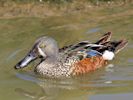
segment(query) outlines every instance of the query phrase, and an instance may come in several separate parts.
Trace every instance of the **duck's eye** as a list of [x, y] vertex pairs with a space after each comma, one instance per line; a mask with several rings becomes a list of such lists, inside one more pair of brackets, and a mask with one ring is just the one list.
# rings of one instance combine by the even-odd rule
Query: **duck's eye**
[[42, 44], [38, 47], [43, 48], [47, 47], [45, 46], [47, 45]]

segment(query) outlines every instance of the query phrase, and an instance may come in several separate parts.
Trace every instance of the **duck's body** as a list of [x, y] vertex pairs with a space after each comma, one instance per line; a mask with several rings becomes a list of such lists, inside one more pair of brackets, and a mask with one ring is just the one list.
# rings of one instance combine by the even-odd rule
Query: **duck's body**
[[44, 76], [53, 77], [65, 77], [82, 74], [87, 73], [88, 73], [91, 71], [93, 71], [101, 67], [106, 65], [108, 61], [113, 59], [116, 53], [124, 47], [127, 43], [127, 41], [125, 40], [116, 41], [110, 42], [111, 34], [112, 33], [108, 32], [98, 41], [97, 42], [92, 44], [87, 41], [83, 41], [79, 43], [72, 45], [66, 46], [60, 49], [59, 49], [55, 40], [51, 38], [47, 37], [42, 37], [38, 39], [32, 49], [24, 59], [18, 63], [15, 67], [16, 69], [26, 67], [29, 62], [34, 60], [37, 58], [41, 57], [41, 62], [36, 66], [35, 71], [36, 72]]
[[66, 62], [63, 58], [63, 60], [59, 58], [58, 60], [52, 62], [51, 60], [47, 59], [46, 58], [46, 62], [43, 62], [38, 65], [35, 69], [36, 72], [39, 73], [44, 76], [53, 77], [62, 77], [67, 76], [65, 77], [71, 76], [73, 67], [75, 63], [77, 63], [79, 61], [78, 57], [68, 57], [70, 58], [66, 59]]

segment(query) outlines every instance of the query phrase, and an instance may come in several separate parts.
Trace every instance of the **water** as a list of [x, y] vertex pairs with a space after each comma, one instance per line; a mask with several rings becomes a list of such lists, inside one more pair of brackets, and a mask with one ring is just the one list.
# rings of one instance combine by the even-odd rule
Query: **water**
[[[133, 16], [132, 12], [127, 13], [124, 11], [119, 13], [119, 7], [118, 11], [108, 12], [109, 9], [99, 13], [98, 15], [91, 15], [87, 14], [81, 15], [74, 15], [62, 17], [38, 18], [20, 18], [4, 19], [0, 19], [0, 48], [1, 46], [0, 53], [0, 99], [3, 100], [101, 100], [105, 99], [112, 100], [124, 100], [128, 97], [128, 100], [133, 100], [133, 72], [132, 74], [133, 68], [133, 27], [132, 29], [133, 23]], [[46, 35], [50, 36], [54, 38], [58, 41], [60, 47], [66, 45], [84, 40], [94, 41], [98, 39], [103, 33], [109, 31], [113, 31], [113, 39], [126, 38], [129, 42], [126, 48], [118, 54], [114, 60], [109, 63], [106, 67], [101, 68], [101, 69], [82, 76], [72, 78], [56, 79], [51, 79], [41, 78], [31, 71], [32, 67], [26, 70], [14, 70], [14, 65], [21, 59], [22, 59], [27, 52], [31, 47], [36, 38], [41, 36]], [[131, 8], [125, 8], [130, 11]]]

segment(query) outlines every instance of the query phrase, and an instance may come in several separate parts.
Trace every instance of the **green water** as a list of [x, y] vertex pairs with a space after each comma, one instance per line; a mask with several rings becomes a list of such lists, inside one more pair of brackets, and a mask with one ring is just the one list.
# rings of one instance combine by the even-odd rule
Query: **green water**
[[[0, 100], [104, 100], [124, 100], [128, 98], [128, 100], [133, 100], [133, 52], [132, 54], [133, 48], [133, 16], [132, 7], [126, 7], [124, 8], [119, 8], [115, 9], [113, 8], [109, 9], [105, 9], [98, 13], [93, 12], [92, 14], [88, 14], [70, 15], [63, 17], [36, 18], [32, 17], [28, 18], [18, 18], [0, 19], [0, 48], [1, 46], [0, 53]], [[47, 35], [52, 37], [56, 39], [60, 47], [66, 45], [84, 40], [94, 41], [98, 39], [101, 35], [108, 31], [113, 31], [113, 39], [119, 39], [123, 38], [128, 39], [129, 43], [126, 48], [119, 53], [113, 61], [111, 61], [109, 65], [96, 71], [89, 74], [73, 78], [65, 79], [41, 79], [37, 77], [34, 73], [21, 70], [14, 70], [14, 66], [19, 60], [23, 58], [25, 54], [26, 54], [37, 37], [39, 37], [43, 35]]]

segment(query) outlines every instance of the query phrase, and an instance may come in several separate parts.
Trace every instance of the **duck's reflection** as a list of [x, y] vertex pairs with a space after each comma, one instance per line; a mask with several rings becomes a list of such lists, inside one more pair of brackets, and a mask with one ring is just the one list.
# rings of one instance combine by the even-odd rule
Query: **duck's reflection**
[[107, 75], [114, 72], [109, 70], [113, 69], [114, 68], [112, 67], [115, 65], [110, 64], [104, 68], [106, 70], [99, 70], [94, 73], [93, 72], [88, 74], [88, 75], [81, 76], [70, 78], [59, 79], [43, 78], [39, 77], [33, 73], [25, 72], [20, 72], [16, 73], [16, 76], [21, 79], [33, 82], [37, 84], [40, 88], [40, 91], [33, 89], [33, 91], [29, 91], [29, 89], [16, 88], [15, 91], [21, 95], [25, 96], [34, 100], [69, 100], [88, 100], [90, 96], [95, 94], [97, 90], [101, 90], [102, 86], [104, 89], [106, 86], [108, 87], [113, 85], [111, 81], [112, 80], [106, 80], [108, 79], [104, 76], [109, 76]]
[[24, 74], [20, 73], [17, 73], [16, 76], [22, 79], [31, 81], [37, 83], [37, 85], [41, 88], [39, 89], [41, 90], [37, 91], [33, 89], [33, 91], [29, 91], [28, 89], [16, 88], [15, 91], [20, 94], [20, 95], [25, 96], [34, 100], [34, 99], [37, 100], [79, 100], [77, 99], [82, 100], [80, 99], [84, 100], [88, 100], [88, 96], [94, 94], [94, 90], [93, 92], [91, 91], [92, 89], [93, 88], [89, 87], [89, 82], [83, 85], [87, 85], [85, 86], [81, 86], [82, 80], [77, 80], [79, 81], [78, 83], [76, 78], [76, 80], [71, 78], [67, 79], [40, 79], [28, 74], [22, 73]]

